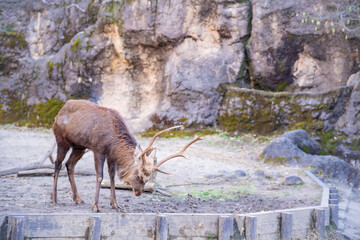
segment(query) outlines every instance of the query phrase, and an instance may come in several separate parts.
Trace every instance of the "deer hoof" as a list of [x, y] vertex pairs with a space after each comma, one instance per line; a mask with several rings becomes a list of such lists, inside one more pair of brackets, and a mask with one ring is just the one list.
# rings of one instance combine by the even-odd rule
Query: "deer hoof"
[[84, 202], [80, 197], [76, 197], [74, 200], [76, 204], [84, 204]]
[[99, 207], [97, 205], [93, 205], [92, 210], [94, 212], [95, 212], [99, 213], [100, 211]]
[[57, 202], [56, 196], [55, 198], [53, 194], [51, 196], [51, 203], [56, 204]]
[[118, 204], [112, 205], [111, 203], [112, 208], [116, 210], [118, 212], [123, 212]]

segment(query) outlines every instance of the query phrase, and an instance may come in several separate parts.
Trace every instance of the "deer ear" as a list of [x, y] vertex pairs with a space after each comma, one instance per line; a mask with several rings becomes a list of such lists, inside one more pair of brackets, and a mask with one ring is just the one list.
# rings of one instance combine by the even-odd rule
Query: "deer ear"
[[155, 159], [156, 157], [156, 155], [157, 149], [153, 149], [155, 150], [152, 150], [149, 156], [151, 159]]

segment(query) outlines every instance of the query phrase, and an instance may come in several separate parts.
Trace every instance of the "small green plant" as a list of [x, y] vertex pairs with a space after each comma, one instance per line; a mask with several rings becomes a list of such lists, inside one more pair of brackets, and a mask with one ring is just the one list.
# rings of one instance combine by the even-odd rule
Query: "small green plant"
[[49, 60], [49, 62], [48, 60], [46, 64], [48, 71], [48, 77], [51, 78], [52, 78], [52, 76], [54, 68], [54, 64], [53, 62]]
[[296, 13], [296, 17], [300, 18], [302, 23], [308, 24], [312, 24], [316, 33], [322, 27], [329, 30], [333, 34], [337, 32], [345, 32], [345, 39], [348, 39], [348, 35], [360, 36], [360, 1], [356, 0], [332, 0], [325, 5], [325, 7], [315, 5], [311, 11], [307, 12], [304, 11]]
[[89, 43], [87, 43], [86, 48], [85, 48], [87, 52], [90, 50], [91, 46]]
[[78, 35], [77, 39], [75, 39], [71, 46], [71, 50], [74, 52], [78, 51], [80, 49], [81, 45], [81, 41], [79, 36]]

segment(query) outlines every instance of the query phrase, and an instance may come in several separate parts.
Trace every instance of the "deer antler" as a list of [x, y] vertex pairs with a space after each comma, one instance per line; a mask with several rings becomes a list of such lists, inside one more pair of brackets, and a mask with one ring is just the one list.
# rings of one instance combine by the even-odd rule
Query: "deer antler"
[[167, 157], [162, 160], [155, 166], [153, 171], [157, 171], [162, 173], [169, 174], [169, 173], [164, 172], [158, 168], [162, 165], [162, 164], [173, 158], [180, 157], [186, 158], [183, 154], [188, 147], [197, 141], [202, 140], [202, 138], [201, 137], [197, 137], [186, 145], [179, 153], [174, 154]]
[[153, 150], [156, 148], [152, 148], [152, 145], [158, 136], [173, 129], [178, 128], [183, 128], [183, 127], [181, 124], [180, 126], [176, 126], [168, 128], [159, 132], [154, 135], [150, 142], [148, 147], [143, 151], [141, 155], [141, 159], [145, 159], [143, 158], [146, 153], [151, 150]]

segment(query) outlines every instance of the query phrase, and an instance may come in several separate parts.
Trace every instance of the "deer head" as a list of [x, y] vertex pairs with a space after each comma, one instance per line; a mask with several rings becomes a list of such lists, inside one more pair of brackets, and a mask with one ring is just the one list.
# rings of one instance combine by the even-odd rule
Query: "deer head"
[[136, 164], [129, 175], [123, 180], [132, 186], [135, 195], [138, 196], [143, 192], [144, 186], [150, 179], [154, 172], [158, 172], [166, 174], [170, 174], [159, 169], [160, 166], [169, 160], [177, 157], [181, 157], [186, 158], [183, 154], [188, 147], [197, 141], [202, 140], [199, 136], [190, 142], [179, 152], [171, 155], [165, 158], [160, 161], [155, 165], [154, 163], [156, 158], [156, 150], [158, 149], [152, 147], [153, 144], [157, 137], [164, 133], [176, 128], [183, 128], [183, 126], [175, 126], [161, 131], [154, 135], [150, 142], [148, 147], [142, 152], [139, 146], [136, 147], [134, 155]]

